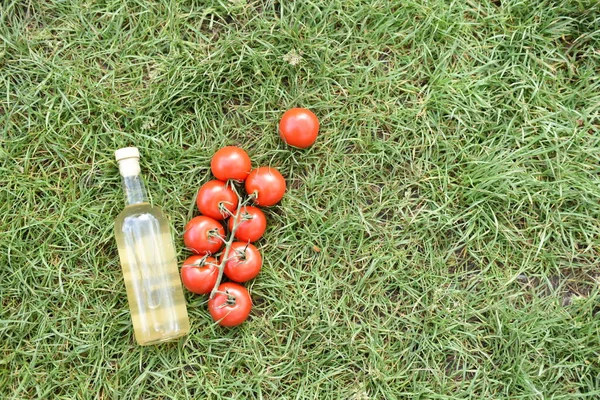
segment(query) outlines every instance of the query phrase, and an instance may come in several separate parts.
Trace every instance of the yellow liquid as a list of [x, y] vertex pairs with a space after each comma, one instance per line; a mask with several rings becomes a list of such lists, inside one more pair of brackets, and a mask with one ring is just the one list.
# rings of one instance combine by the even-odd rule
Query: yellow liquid
[[136, 341], [142, 346], [170, 340], [186, 335], [190, 329], [188, 316], [173, 243], [168, 222], [159, 208], [144, 202], [127, 206], [115, 220], [115, 234], [127, 292]]

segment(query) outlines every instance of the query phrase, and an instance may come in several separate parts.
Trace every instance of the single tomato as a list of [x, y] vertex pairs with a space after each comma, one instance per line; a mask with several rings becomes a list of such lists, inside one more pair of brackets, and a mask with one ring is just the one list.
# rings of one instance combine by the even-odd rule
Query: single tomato
[[[241, 283], [252, 279], [257, 276], [261, 269], [262, 265], [262, 258], [258, 249], [253, 245], [249, 243], [239, 242], [234, 242], [231, 246], [224, 268], [224, 272], [227, 277], [233, 281]], [[221, 263], [223, 260], [224, 254], [221, 257]]]
[[251, 160], [247, 153], [241, 148], [234, 146], [226, 146], [217, 151], [213, 156], [211, 160], [211, 169], [213, 174], [218, 180], [225, 181], [231, 179], [237, 181], [244, 181], [247, 177], [251, 170]]
[[188, 222], [185, 228], [183, 240], [186, 247], [195, 253], [203, 255], [206, 254], [213, 254], [219, 251], [224, 243], [225, 231], [222, 225], [214, 219], [206, 216], [197, 216]]
[[197, 197], [196, 202], [198, 208], [201, 213], [216, 220], [222, 220], [226, 218], [237, 208], [238, 202], [238, 198], [235, 192], [224, 182], [217, 180], [211, 180], [200, 187]]
[[[253, 242], [258, 240], [262, 236], [266, 229], [266, 218], [263, 212], [257, 207], [249, 206], [245, 206], [240, 210], [240, 215], [237, 221], [237, 229], [234, 236], [239, 240], [245, 242]], [[230, 218], [228, 222], [229, 231], [233, 231], [234, 218]]]
[[283, 198], [286, 188], [286, 184], [282, 175], [274, 167], [259, 167], [252, 171], [246, 180], [245, 185], [246, 192], [250, 195], [256, 194], [255, 200], [258, 205], [263, 206], [271, 206], [277, 203]]
[[248, 318], [252, 305], [251, 298], [246, 288], [236, 283], [230, 282], [222, 283], [218, 288], [218, 293], [208, 301], [208, 308], [213, 320], [217, 321], [219, 325], [229, 327], [240, 325]]
[[211, 292], [217, 280], [219, 272], [218, 267], [218, 262], [215, 258], [208, 256], [203, 256], [195, 255], [189, 257], [185, 260], [181, 269], [181, 277], [183, 285], [191, 292], [198, 294], [207, 294]]
[[306, 148], [310, 146], [316, 141], [319, 129], [319, 120], [313, 112], [304, 108], [292, 108], [284, 113], [279, 123], [279, 132], [282, 139], [289, 145], [300, 148]]

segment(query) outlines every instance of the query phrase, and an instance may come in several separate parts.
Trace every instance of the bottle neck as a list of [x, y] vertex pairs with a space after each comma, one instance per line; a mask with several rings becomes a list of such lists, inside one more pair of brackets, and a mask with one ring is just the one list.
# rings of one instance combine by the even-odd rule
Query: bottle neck
[[148, 202], [147, 193], [145, 187], [144, 182], [140, 175], [130, 175], [128, 176], [122, 176], [122, 181], [123, 189], [125, 196], [125, 201], [126, 205], [130, 205]]

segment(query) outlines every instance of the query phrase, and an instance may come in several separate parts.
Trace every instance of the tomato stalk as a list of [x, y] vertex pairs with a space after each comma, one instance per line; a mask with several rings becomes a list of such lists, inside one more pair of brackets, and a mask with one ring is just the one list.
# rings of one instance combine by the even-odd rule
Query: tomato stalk
[[228, 292], [230, 291], [221, 292], [223, 291], [218, 291], [219, 294], [223, 294], [227, 296], [227, 300], [224, 303], [217, 307], [219, 309], [235, 305], [236, 303], [236, 297], [233, 295]]
[[221, 235], [220, 237], [218, 229], [212, 229], [208, 231], [208, 237], [211, 238], [221, 238]]
[[242, 202], [241, 196], [239, 194], [234, 184], [231, 182], [231, 187], [238, 199], [238, 207], [235, 214], [229, 218], [234, 218], [232, 228], [228, 238], [225, 242], [225, 248], [223, 252], [222, 259], [218, 267], [218, 276], [213, 289], [210, 294], [209, 299], [212, 299], [218, 292], [219, 294], [218, 288], [220, 285], [223, 277], [225, 265], [229, 259], [229, 255], [231, 248], [231, 246], [235, 240], [235, 235], [240, 223], [244, 221], [240, 219], [240, 215], [243, 207], [249, 203], [254, 197], [251, 195], [249, 198]]
[[[190, 266], [202, 266], [206, 264], [206, 260], [209, 256], [209, 254], [205, 254], [201, 259], [191, 264], [184, 264], [183, 267]], [[210, 264], [209, 262], [208, 264]]]
[[241, 217], [241, 220], [244, 221], [248, 221], [253, 219], [253, 217], [250, 213], [246, 212], [245, 211]]
[[249, 241], [244, 248], [242, 251], [238, 250], [236, 251], [237, 255], [237, 258], [242, 261], [245, 261], [247, 256], [246, 256], [249, 243]]
[[[232, 204], [234, 203], [222, 201], [224, 202], [220, 202], [218, 208], [219, 208], [219, 212], [223, 215], [227, 215], [232, 216], [234, 215], [224, 204], [234, 205]], [[238, 194], [238, 204], [240, 199]], [[235, 191], [235, 187], [234, 189], [234, 193]], [[234, 187], [233, 184], [232, 187]], [[236, 194], [237, 196], [237, 191]]]

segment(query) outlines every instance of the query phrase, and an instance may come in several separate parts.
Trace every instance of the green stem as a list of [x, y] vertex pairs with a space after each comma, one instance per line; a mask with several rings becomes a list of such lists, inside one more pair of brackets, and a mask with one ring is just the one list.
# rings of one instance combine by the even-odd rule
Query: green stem
[[218, 288], [220, 285], [223, 277], [224, 269], [225, 265], [229, 258], [229, 254], [231, 249], [231, 246], [235, 239], [235, 234], [241, 221], [239, 221], [242, 208], [248, 204], [251, 200], [252, 196], [243, 202], [240, 200], [242, 200], [234, 185], [230, 185], [238, 198], [238, 207], [235, 214], [229, 218], [234, 218], [234, 222], [228, 239], [225, 243], [225, 248], [222, 257], [222, 259], [218, 267], [219, 273], [215, 284], [210, 294], [209, 298], [212, 299], [218, 292], [219, 294]]

